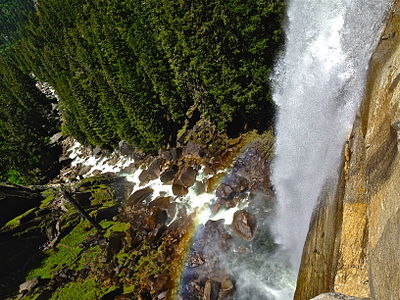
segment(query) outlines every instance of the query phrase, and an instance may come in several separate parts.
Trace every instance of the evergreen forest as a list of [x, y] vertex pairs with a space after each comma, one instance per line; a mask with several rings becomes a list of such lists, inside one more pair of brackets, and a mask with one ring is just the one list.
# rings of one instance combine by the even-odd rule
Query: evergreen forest
[[[47, 168], [49, 158], [44, 157], [51, 147], [49, 137], [59, 130], [84, 144], [114, 149], [121, 139], [148, 153], [175, 145], [178, 132], [193, 125], [200, 119], [206, 119], [216, 125], [218, 131], [233, 135], [251, 129], [263, 130], [271, 126], [274, 113], [274, 106], [271, 96], [270, 76], [275, 59], [283, 44], [282, 23], [285, 0], [184, 0], [180, 1], [160, 0], [38, 0], [0, 0], [1, 21], [0, 58], [0, 150], [1, 180], [22, 183], [38, 181], [35, 169], [40, 170]], [[60, 121], [51, 105], [54, 100], [48, 98], [36, 88], [37, 81], [49, 83], [57, 92]]]

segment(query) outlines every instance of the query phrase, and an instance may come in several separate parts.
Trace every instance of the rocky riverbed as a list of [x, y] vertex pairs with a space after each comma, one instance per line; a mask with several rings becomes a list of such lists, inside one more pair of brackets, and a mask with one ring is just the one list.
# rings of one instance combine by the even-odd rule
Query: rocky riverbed
[[[5, 220], [0, 236], [1, 255], [6, 267], [1, 270], [0, 289], [9, 299], [76, 299], [79, 290], [79, 299], [174, 299], [177, 295], [182, 299], [230, 299], [238, 292], [237, 277], [227, 258], [231, 255], [231, 261], [253, 255], [255, 242], [269, 243], [268, 249], [275, 248], [272, 240], [265, 239], [264, 221], [271, 214], [274, 198], [269, 179], [269, 167], [272, 157], [273, 139], [270, 133], [259, 135], [253, 132], [234, 139], [228, 139], [213, 133], [213, 128], [204, 121], [185, 135], [185, 143], [175, 148], [161, 152], [154, 156], [145, 155], [124, 142], [120, 142], [120, 149], [111, 153], [97, 148], [86, 148], [69, 139], [61, 139], [65, 153], [60, 159], [66, 166], [49, 185], [30, 189], [30, 193], [36, 197], [32, 205]], [[67, 191], [84, 211], [103, 229], [99, 231], [73, 206], [63, 196], [62, 190]], [[7, 187], [1, 187], [1, 206], [12, 196]], [[17, 192], [20, 187], [13, 187]]]

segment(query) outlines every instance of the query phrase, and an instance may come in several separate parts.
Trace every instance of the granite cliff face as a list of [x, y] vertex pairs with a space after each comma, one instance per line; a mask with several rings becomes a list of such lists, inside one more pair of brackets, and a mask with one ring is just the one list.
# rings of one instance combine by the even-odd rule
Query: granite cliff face
[[352, 131], [343, 150], [343, 161], [338, 185], [336, 191], [322, 196], [320, 203], [314, 212], [304, 250], [296, 290], [295, 299], [310, 299], [322, 293], [333, 292], [361, 298], [393, 300], [400, 299], [400, 157], [400, 36], [400, 0], [395, 0], [384, 32], [370, 63], [367, 86], [365, 96], [354, 123]]

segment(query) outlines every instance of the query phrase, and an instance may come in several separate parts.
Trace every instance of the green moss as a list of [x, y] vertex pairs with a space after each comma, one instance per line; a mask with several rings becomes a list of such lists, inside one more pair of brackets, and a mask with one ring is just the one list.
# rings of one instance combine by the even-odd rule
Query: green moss
[[58, 192], [52, 189], [50, 189], [43, 192], [42, 191], [42, 195], [45, 199], [42, 202], [40, 206], [40, 209], [44, 209], [48, 207], [53, 201], [57, 196]]
[[2, 228], [2, 230], [11, 230], [19, 226], [21, 218], [22, 218], [27, 215], [36, 210], [36, 208], [33, 208], [29, 210], [6, 223]]
[[112, 191], [106, 186], [101, 185], [98, 188], [92, 189], [92, 193], [91, 202], [93, 206], [99, 205], [105, 207], [110, 207], [114, 205], [115, 205], [114, 196]]
[[37, 268], [30, 270], [26, 276], [26, 281], [35, 277], [50, 278], [58, 271], [64, 268], [75, 269], [79, 270], [86, 261], [81, 256], [82, 249], [78, 245], [83, 242], [87, 236], [95, 233], [94, 228], [86, 232], [83, 221], [78, 225], [66, 236], [60, 241], [54, 249], [51, 249], [44, 252], [46, 257]]
[[[118, 222], [109, 222], [107, 227], [104, 227], [102, 224], [103, 228], [107, 228], [106, 232], [104, 236], [108, 238], [112, 234], [110, 233], [120, 231], [124, 232], [128, 231], [131, 226], [130, 223]], [[105, 223], [104, 225], [106, 225]]]
[[57, 289], [55, 293], [52, 295], [51, 299], [56, 300], [69, 300], [73, 299], [88, 300], [98, 299], [105, 293], [107, 289], [106, 289], [100, 285], [101, 283], [96, 281], [94, 278], [90, 278], [83, 281], [70, 282], [61, 288]]

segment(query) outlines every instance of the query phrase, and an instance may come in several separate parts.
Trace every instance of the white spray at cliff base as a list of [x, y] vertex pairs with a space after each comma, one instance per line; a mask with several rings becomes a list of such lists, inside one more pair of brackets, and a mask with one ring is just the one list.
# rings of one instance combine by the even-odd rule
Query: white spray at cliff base
[[297, 272], [303, 247], [312, 213], [325, 184], [337, 181], [341, 152], [346, 138], [349, 133], [364, 92], [369, 61], [378, 41], [391, 5], [392, 0], [293, 0], [289, 2], [285, 52], [277, 64], [273, 78], [274, 90], [273, 98], [278, 107], [276, 153], [272, 173], [272, 181], [278, 197], [277, 215], [273, 225], [273, 229], [277, 242], [289, 252], [292, 266]]

